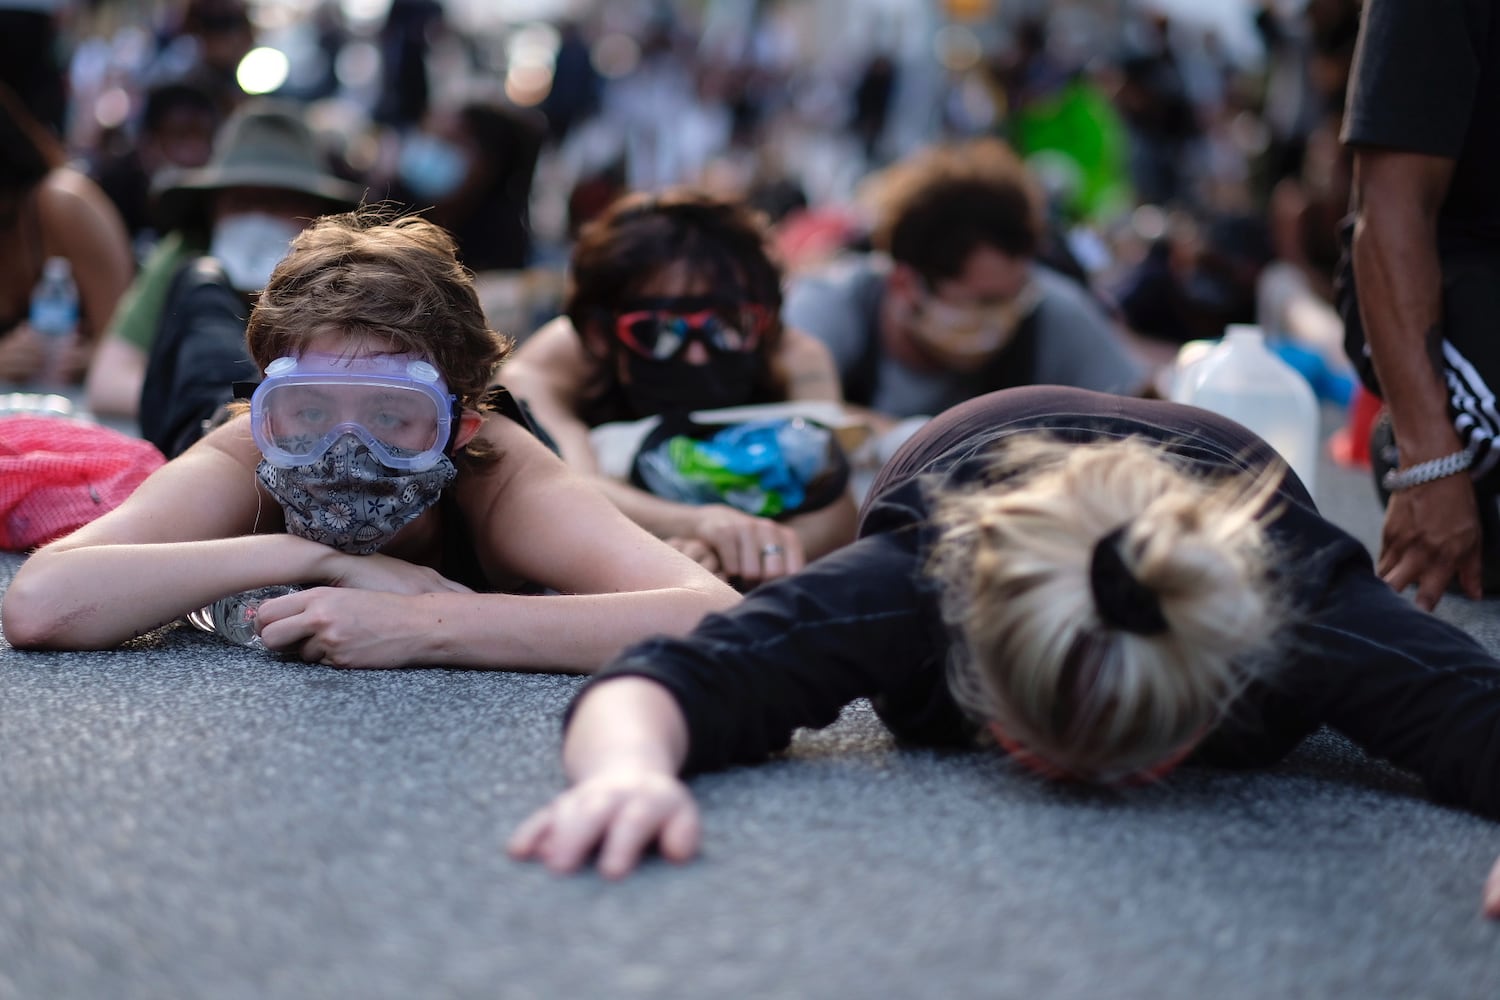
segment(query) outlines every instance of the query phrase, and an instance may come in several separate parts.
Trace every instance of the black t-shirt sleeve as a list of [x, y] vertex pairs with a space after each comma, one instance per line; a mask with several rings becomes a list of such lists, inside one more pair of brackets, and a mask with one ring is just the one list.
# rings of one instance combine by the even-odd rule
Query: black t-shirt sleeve
[[798, 574], [759, 587], [728, 612], [708, 616], [687, 638], [655, 638], [627, 650], [583, 689], [626, 675], [653, 679], [668, 689], [686, 716], [690, 751], [683, 771], [694, 772], [757, 761], [786, 747], [797, 727], [823, 727], [835, 721], [841, 709], [856, 698], [895, 694], [896, 716], [882, 714], [899, 736], [904, 730], [928, 739], [958, 714], [946, 692], [942, 644], [930, 596], [924, 593], [918, 575], [915, 531], [869, 536], [814, 563]]
[[1456, 159], [1464, 149], [1481, 74], [1481, 57], [1468, 0], [1366, 0], [1342, 136], [1351, 145], [1381, 147]]
[[1467, 633], [1417, 608], [1386, 585], [1367, 568], [1350, 561], [1329, 592], [1328, 600], [1295, 627], [1292, 654], [1298, 662], [1287, 678], [1291, 692], [1328, 724], [1373, 754], [1419, 775], [1434, 798], [1500, 817], [1500, 663]]

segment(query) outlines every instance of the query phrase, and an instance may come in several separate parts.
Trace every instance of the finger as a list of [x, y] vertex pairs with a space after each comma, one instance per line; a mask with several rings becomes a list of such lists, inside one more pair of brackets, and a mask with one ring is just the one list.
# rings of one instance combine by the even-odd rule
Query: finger
[[1483, 598], [1482, 583], [1482, 564], [1480, 555], [1477, 551], [1473, 551], [1463, 557], [1458, 568], [1457, 579], [1460, 587], [1465, 596], [1472, 600], [1479, 600]]
[[255, 623], [256, 631], [265, 647], [280, 652], [297, 651], [299, 656], [303, 654], [299, 647], [304, 647], [316, 637], [316, 631], [309, 623], [309, 618], [300, 614], [278, 620], [257, 615]]
[[1402, 593], [1418, 579], [1419, 573], [1414, 559], [1407, 558], [1400, 561], [1390, 568], [1381, 573], [1382, 578], [1396, 593]]
[[1415, 604], [1424, 611], [1431, 612], [1441, 600], [1444, 592], [1453, 575], [1447, 565], [1430, 568], [1418, 581]]
[[302, 612], [310, 599], [307, 591], [297, 591], [264, 600], [255, 608], [254, 617], [259, 625], [268, 625], [294, 617]]
[[693, 550], [690, 554], [699, 565], [710, 572], [719, 573], [722, 569], [722, 564], [716, 551], [711, 547], [700, 542], [694, 542]]
[[518, 826], [506, 843], [506, 849], [509, 856], [517, 860], [527, 860], [535, 858], [551, 827], [552, 821], [552, 806], [549, 805], [533, 813]]
[[760, 572], [760, 579], [767, 580], [783, 576], [788, 572], [786, 547], [776, 533], [762, 534], [758, 553]]
[[1493, 919], [1500, 918], [1500, 860], [1497, 861], [1488, 876], [1483, 893], [1483, 911], [1485, 916]]
[[740, 576], [745, 580], [759, 581], [781, 573], [783, 552], [774, 530], [774, 523], [758, 517], [748, 523], [740, 534], [742, 569]]
[[302, 644], [299, 655], [304, 662], [328, 666], [339, 666], [331, 658], [326, 647], [317, 636]]
[[679, 863], [688, 861], [696, 854], [701, 838], [701, 821], [695, 803], [690, 799], [674, 810], [665, 823], [659, 838], [659, 851], [669, 860]]
[[605, 832], [597, 864], [600, 874], [609, 879], [620, 879], [631, 872], [649, 846], [656, 841], [665, 821], [662, 807], [636, 799], [618, 810]]
[[800, 538], [795, 532], [789, 529], [785, 532], [783, 544], [785, 548], [785, 569], [787, 574], [799, 572], [806, 565], [806, 555]]
[[749, 553], [753, 552], [753, 542], [747, 542], [738, 526], [726, 528], [720, 536], [708, 539], [714, 543], [715, 550], [723, 568], [730, 576], [741, 577], [753, 571], [752, 564], [747, 561]]
[[577, 871], [602, 840], [615, 810], [614, 801], [602, 801], [596, 796], [584, 797], [571, 793], [559, 800], [555, 807], [555, 815], [551, 835], [542, 850], [541, 857], [549, 869], [557, 873], [565, 874]]

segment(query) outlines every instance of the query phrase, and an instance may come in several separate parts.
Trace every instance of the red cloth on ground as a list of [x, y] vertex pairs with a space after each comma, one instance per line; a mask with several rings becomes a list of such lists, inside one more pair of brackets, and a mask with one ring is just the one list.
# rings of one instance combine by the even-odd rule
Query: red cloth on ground
[[0, 417], [0, 549], [22, 552], [68, 533], [119, 505], [147, 476], [166, 461], [162, 453], [150, 443], [103, 426], [59, 416], [13, 415]]

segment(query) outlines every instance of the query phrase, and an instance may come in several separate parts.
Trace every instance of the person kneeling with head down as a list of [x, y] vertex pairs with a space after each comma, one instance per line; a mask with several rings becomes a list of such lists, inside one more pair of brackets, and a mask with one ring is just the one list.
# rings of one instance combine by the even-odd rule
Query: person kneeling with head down
[[229, 595], [283, 583], [306, 588], [262, 603], [253, 625], [261, 645], [308, 660], [343, 667], [456, 666], [589, 672], [629, 643], [659, 632], [685, 632], [707, 611], [725, 608], [738, 596], [704, 569], [636, 526], [509, 415], [521, 413], [504, 393], [486, 389], [511, 343], [487, 326], [469, 273], [457, 262], [451, 237], [429, 222], [368, 211], [322, 217], [298, 235], [258, 299], [246, 330], [250, 355], [265, 375], [248, 407], [162, 467], [119, 507], [31, 556], [10, 584], [2, 610], [6, 639], [20, 649], [109, 648]]
[[1466, 634], [1411, 605], [1376, 577], [1364, 545], [1321, 517], [1303, 486], [1266, 444], [1238, 425], [1196, 408], [1057, 387], [1027, 387], [991, 393], [951, 409], [925, 426], [882, 468], [863, 510], [859, 541], [788, 578], [761, 587], [728, 612], [709, 616], [688, 637], [655, 639], [628, 650], [585, 687], [571, 708], [563, 755], [574, 786], [523, 824], [510, 841], [512, 853], [569, 872], [599, 847], [598, 868], [608, 876], [624, 875], [653, 842], [671, 859], [689, 858], [700, 840], [696, 807], [677, 775], [760, 760], [788, 745], [795, 728], [828, 726], [848, 702], [866, 696], [899, 739], [942, 746], [990, 742], [1019, 764], [1046, 777], [1116, 784], [1156, 781], [1181, 762], [1237, 767], [1272, 765], [1323, 723], [1377, 755], [1420, 774], [1435, 797], [1500, 816], [1500, 787], [1491, 780], [1500, 746], [1481, 734], [1500, 732], [1500, 663]]

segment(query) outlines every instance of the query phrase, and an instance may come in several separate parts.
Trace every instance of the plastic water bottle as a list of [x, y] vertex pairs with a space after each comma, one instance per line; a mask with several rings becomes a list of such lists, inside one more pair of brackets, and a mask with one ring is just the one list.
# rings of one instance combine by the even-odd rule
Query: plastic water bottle
[[1268, 349], [1261, 328], [1248, 325], [1230, 325], [1221, 341], [1190, 367], [1173, 387], [1172, 400], [1205, 408], [1243, 424], [1270, 444], [1287, 462], [1314, 497], [1320, 438], [1320, 412], [1315, 392], [1304, 376]]
[[67, 382], [64, 367], [68, 350], [77, 333], [80, 316], [80, 298], [69, 260], [63, 257], [51, 257], [45, 261], [42, 276], [33, 292], [30, 304], [29, 325], [44, 338], [45, 356], [39, 379], [44, 384], [56, 386]]
[[300, 591], [303, 587], [295, 585], [272, 585], [225, 596], [204, 607], [188, 614], [187, 619], [194, 626], [204, 631], [216, 634], [234, 644], [255, 648], [265, 648], [255, 629], [255, 618], [261, 604], [266, 600]]

